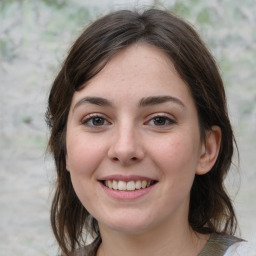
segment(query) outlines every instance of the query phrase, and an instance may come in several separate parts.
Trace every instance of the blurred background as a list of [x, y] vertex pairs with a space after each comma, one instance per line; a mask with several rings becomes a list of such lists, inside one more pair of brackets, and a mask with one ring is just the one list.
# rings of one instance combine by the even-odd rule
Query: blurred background
[[172, 0], [160, 1], [70, 0], [0, 0], [0, 7], [0, 254], [8, 256], [25, 255], [56, 255], [57, 251], [55, 242], [51, 232], [49, 221], [49, 212], [52, 186], [54, 182], [54, 168], [51, 158], [46, 153], [46, 146], [49, 133], [44, 121], [47, 97], [52, 82], [70, 46], [85, 26], [96, 18], [112, 10], [126, 8], [142, 8], [149, 7], [153, 4], [172, 10], [193, 24], [207, 44], [216, 59], [225, 83], [227, 94], [229, 111], [240, 151], [240, 169], [236, 158], [233, 167], [227, 179], [227, 187], [234, 202], [240, 224], [241, 236], [256, 244], [256, 126], [256, 0], [250, 0]]

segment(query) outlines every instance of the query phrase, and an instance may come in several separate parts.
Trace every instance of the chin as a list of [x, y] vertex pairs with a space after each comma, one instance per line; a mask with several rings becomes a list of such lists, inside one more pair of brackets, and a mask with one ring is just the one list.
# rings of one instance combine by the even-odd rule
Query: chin
[[101, 227], [105, 227], [116, 232], [126, 234], [138, 234], [142, 233], [147, 230], [153, 225], [151, 224], [150, 224], [148, 220], [142, 220], [137, 217], [135, 218], [124, 218], [126, 219], [115, 218], [111, 221], [106, 221], [102, 226], [99, 221], [99, 226]]

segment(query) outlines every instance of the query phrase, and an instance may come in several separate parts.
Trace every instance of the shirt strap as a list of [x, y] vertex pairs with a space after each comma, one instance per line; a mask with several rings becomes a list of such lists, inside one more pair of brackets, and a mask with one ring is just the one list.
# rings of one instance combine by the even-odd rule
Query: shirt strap
[[243, 241], [245, 241], [241, 239], [231, 235], [223, 235], [215, 233], [211, 233], [210, 237], [206, 244], [198, 256], [223, 256], [229, 247], [235, 243]]

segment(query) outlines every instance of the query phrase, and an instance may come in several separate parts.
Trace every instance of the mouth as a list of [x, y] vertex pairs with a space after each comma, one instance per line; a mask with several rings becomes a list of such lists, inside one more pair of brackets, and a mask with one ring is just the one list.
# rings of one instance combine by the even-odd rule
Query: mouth
[[126, 191], [132, 191], [141, 190], [149, 187], [152, 186], [158, 182], [154, 180], [132, 180], [128, 181], [118, 180], [102, 180], [101, 183], [106, 187], [113, 190]]

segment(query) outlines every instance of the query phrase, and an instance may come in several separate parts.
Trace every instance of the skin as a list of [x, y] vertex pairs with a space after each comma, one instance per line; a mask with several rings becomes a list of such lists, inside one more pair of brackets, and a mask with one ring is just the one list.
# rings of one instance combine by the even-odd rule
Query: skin
[[[169, 58], [159, 49], [153, 46], [139, 43], [129, 46], [115, 55], [107, 64], [104, 69], [86, 84], [83, 89], [74, 93], [68, 119], [66, 140], [67, 146], [66, 164], [71, 177], [74, 188], [83, 205], [98, 221], [102, 238], [102, 243], [98, 251], [98, 255], [197, 255], [205, 244], [209, 236], [197, 234], [191, 230], [188, 221], [189, 197], [192, 184], [196, 174], [201, 175], [209, 171], [217, 158], [221, 136], [219, 127], [212, 127], [211, 131], [206, 131], [206, 139], [202, 142], [199, 130], [197, 111], [193, 99], [187, 86], [178, 74]], [[118, 175], [126, 180], [135, 174], [157, 182], [145, 194], [137, 198], [116, 198], [107, 193], [101, 181], [110, 175]]]

